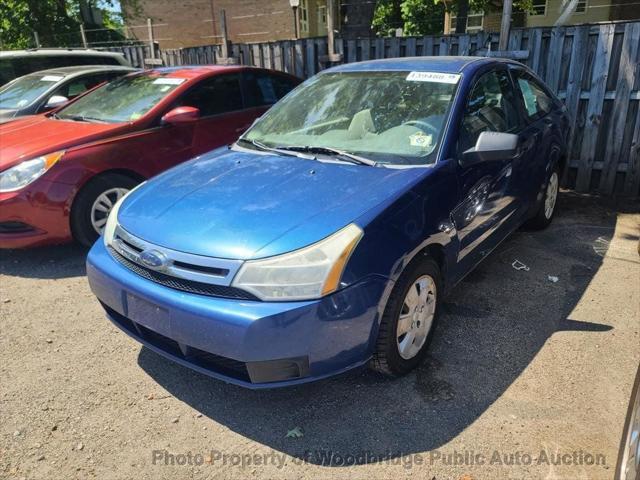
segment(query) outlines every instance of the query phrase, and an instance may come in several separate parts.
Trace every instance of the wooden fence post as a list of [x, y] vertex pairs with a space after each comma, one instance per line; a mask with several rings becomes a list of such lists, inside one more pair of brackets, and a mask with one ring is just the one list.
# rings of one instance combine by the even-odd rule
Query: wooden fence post
[[576, 182], [576, 190], [580, 192], [588, 191], [590, 187], [599, 127], [602, 115], [607, 79], [615, 26], [614, 24], [599, 25], [599, 31], [587, 110], [582, 142]]
[[613, 193], [624, 136], [629, 105], [631, 99], [630, 95], [635, 82], [638, 68], [636, 63], [640, 42], [640, 23], [627, 23], [625, 27], [614, 100], [605, 153], [599, 185], [599, 192], [607, 194]]

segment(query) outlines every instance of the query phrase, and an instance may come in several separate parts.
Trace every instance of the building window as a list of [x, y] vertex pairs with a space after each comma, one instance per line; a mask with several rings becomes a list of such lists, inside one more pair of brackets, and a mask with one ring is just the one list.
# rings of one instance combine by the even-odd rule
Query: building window
[[327, 35], [327, 9], [326, 4], [317, 6], [317, 35], [322, 36]]
[[576, 7], [575, 13], [584, 13], [586, 12], [588, 0], [579, 0]]
[[546, 15], [547, 7], [547, 0], [532, 0], [532, 10], [530, 14], [528, 15], [533, 16], [544, 16]]
[[299, 9], [300, 21], [300, 28], [301, 32], [305, 33], [309, 33], [309, 19], [308, 4], [308, 0], [301, 0]]
[[[466, 33], [475, 33], [483, 30], [483, 26], [484, 16], [484, 12], [480, 11], [471, 11], [468, 15], [466, 25]], [[456, 16], [451, 16], [450, 23], [450, 30], [455, 33], [456, 25]]]

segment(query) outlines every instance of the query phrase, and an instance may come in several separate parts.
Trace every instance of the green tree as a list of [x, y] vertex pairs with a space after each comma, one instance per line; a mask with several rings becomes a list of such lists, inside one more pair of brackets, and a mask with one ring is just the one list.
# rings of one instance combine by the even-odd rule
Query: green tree
[[[442, 33], [444, 29], [444, 15], [447, 11], [454, 14], [461, 13], [456, 30], [464, 30], [466, 26], [466, 17], [469, 11], [484, 11], [485, 13], [500, 12], [502, 8], [502, 2], [498, 0], [378, 0], [374, 14], [372, 29], [380, 36], [392, 36], [397, 28], [402, 28], [405, 35], [425, 35]], [[514, 0], [514, 12], [531, 11], [532, 5], [532, 0]]]
[[[104, 39], [123, 38], [116, 29], [121, 24], [121, 20], [114, 10], [116, 0], [0, 0], [0, 49], [21, 49], [35, 46], [34, 32], [38, 33], [41, 45], [53, 47], [81, 46], [80, 24], [83, 23], [86, 29], [102, 29], [98, 35], [93, 35], [90, 41], [99, 41]], [[101, 20], [99, 24], [89, 20], [83, 19], [82, 12], [88, 5], [100, 12]]]

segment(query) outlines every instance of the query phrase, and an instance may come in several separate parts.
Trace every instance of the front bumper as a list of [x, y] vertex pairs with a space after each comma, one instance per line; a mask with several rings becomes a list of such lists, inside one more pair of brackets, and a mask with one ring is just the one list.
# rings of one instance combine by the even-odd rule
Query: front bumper
[[37, 181], [21, 190], [14, 192], [0, 193], [0, 248], [21, 248], [68, 242], [72, 238], [69, 221], [70, 200], [73, 196], [74, 186], [38, 179]]
[[366, 363], [371, 356], [389, 280], [382, 277], [372, 277], [319, 300], [299, 302], [266, 302], [230, 299], [193, 294], [172, 289], [143, 278], [115, 261], [102, 242], [98, 241], [90, 251], [87, 261], [87, 274], [91, 288], [104, 307], [110, 320], [125, 332], [151, 349], [179, 363], [211, 376], [249, 388], [270, 388], [308, 382], [336, 374]]

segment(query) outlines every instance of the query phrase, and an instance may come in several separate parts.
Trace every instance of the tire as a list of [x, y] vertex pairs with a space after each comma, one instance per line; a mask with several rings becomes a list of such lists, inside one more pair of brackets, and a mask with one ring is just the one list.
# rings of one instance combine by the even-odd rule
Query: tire
[[100, 215], [96, 224], [106, 221], [106, 217], [110, 208], [103, 200], [98, 206], [96, 202], [104, 193], [112, 204], [138, 184], [139, 182], [125, 175], [112, 173], [99, 176], [92, 179], [80, 190], [73, 203], [71, 211], [71, 228], [74, 239], [85, 247], [89, 247], [96, 241], [100, 234], [94, 226], [92, 219], [93, 214]]
[[636, 375], [623, 430], [617, 463], [615, 479], [624, 480], [637, 480], [640, 476], [640, 460], [638, 457], [640, 450], [640, 379], [640, 368], [639, 367]]
[[[441, 273], [437, 263], [431, 257], [421, 257], [409, 265], [396, 283], [391, 293], [381, 321], [374, 354], [369, 364], [370, 368], [387, 376], [396, 377], [402, 376], [417, 367], [423, 359], [432, 338], [438, 318], [443, 290]], [[422, 282], [427, 287], [422, 290], [427, 292], [424, 298], [416, 282]], [[417, 310], [411, 308], [412, 301], [416, 293], [418, 294]], [[404, 318], [403, 326], [399, 327], [402, 314]], [[413, 343], [409, 334], [414, 333]], [[408, 328], [407, 334], [401, 333]], [[432, 303], [425, 299], [432, 298]]]
[[557, 201], [559, 190], [560, 170], [557, 162], [545, 183], [545, 191], [534, 216], [525, 223], [525, 228], [529, 230], [541, 230], [547, 228], [552, 221], [557, 209]]

